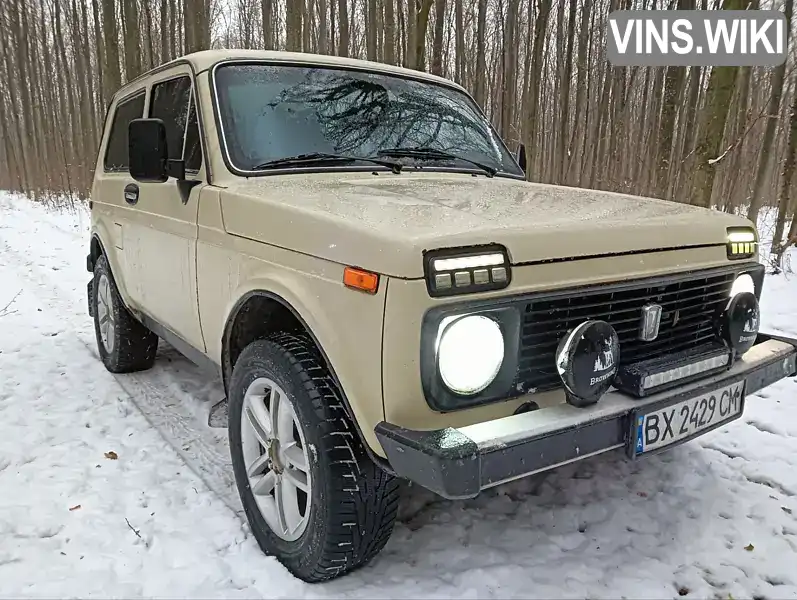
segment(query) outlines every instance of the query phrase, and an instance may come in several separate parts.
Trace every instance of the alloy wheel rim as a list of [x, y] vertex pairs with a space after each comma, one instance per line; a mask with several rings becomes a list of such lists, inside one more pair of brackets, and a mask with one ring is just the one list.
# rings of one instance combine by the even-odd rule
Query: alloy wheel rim
[[311, 504], [311, 479], [308, 449], [302, 429], [292, 404], [286, 393], [278, 384], [267, 378], [258, 378], [250, 384], [245, 393], [241, 418], [242, 452], [249, 486], [261, 514], [271, 530], [284, 541], [295, 541], [304, 533], [309, 519]]
[[110, 283], [107, 276], [104, 274], [99, 277], [97, 296], [98, 319], [101, 341], [106, 352], [110, 354], [113, 350], [115, 342], [115, 324], [111, 294]]

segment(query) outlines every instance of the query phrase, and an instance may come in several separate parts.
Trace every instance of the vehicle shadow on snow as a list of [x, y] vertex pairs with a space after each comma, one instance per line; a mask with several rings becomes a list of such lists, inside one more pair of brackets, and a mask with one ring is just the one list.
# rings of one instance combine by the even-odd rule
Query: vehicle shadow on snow
[[[568, 589], [583, 597], [594, 592], [595, 582], [627, 573], [640, 578], [639, 570], [652, 560], [661, 561], [670, 573], [680, 564], [692, 564], [687, 555], [691, 545], [709, 548], [718, 555], [734, 544], [721, 525], [744, 508], [734, 501], [735, 475], [730, 466], [714, 460], [715, 454], [692, 441], [662, 454], [631, 462], [619, 450], [493, 488], [472, 500], [448, 501], [420, 487], [404, 483], [398, 521], [387, 547], [366, 567], [350, 575], [323, 585], [325, 594], [377, 594], [388, 581], [416, 580], [417, 594], [443, 593], [471, 583], [476, 590], [491, 589], [493, 593], [529, 595], [529, 583], [535, 584], [533, 595], [561, 595], [563, 574], [569, 578]], [[156, 386], [167, 386], [178, 402], [191, 405], [190, 412], [206, 425], [208, 410], [224, 396], [218, 376], [191, 363], [163, 341], [152, 374]], [[207, 428], [226, 437], [226, 430]]]
[[[399, 521], [391, 541], [371, 568], [373, 575], [396, 577], [408, 576], [419, 567], [446, 567], [450, 584], [477, 569], [497, 570], [498, 581], [505, 580], [499, 573], [522, 571], [524, 581], [543, 580], [568, 573], [587, 583], [604, 577], [602, 562], [615, 569], [618, 563], [630, 569], [653, 557], [676, 566], [683, 558], [684, 548], [702, 536], [702, 525], [715, 519], [718, 504], [731, 503], [730, 493], [707, 463], [704, 450], [684, 447], [631, 464], [617, 451], [487, 490], [473, 500], [447, 501], [415, 486], [406, 486]], [[626, 560], [618, 561], [618, 553], [627, 554]]]

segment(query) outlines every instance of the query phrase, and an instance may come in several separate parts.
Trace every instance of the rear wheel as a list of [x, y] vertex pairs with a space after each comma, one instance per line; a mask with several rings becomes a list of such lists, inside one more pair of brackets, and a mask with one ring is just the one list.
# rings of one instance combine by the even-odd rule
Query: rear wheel
[[137, 320], [125, 307], [112, 276], [105, 256], [101, 256], [95, 264], [92, 291], [92, 297], [95, 331], [99, 354], [106, 368], [111, 372], [120, 373], [139, 371], [149, 369], [153, 365], [158, 345], [158, 337]]
[[245, 348], [235, 364], [229, 390], [229, 435], [232, 461], [238, 489], [253, 534], [264, 553], [275, 557], [298, 578], [308, 582], [316, 582], [334, 578], [366, 564], [382, 549], [391, 534], [398, 509], [399, 495], [398, 481], [380, 469], [368, 456], [345, 410], [339, 394], [312, 342], [306, 337], [283, 335], [273, 339], [256, 341]]

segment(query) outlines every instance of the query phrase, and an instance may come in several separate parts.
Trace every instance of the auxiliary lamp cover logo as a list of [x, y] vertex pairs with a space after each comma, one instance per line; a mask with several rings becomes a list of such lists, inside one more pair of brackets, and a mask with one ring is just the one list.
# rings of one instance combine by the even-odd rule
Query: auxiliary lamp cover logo
[[605, 349], [599, 352], [594, 364], [594, 373], [597, 374], [612, 368], [614, 365], [614, 351], [611, 342], [611, 338], [609, 338]]
[[757, 311], [749, 311], [748, 317], [745, 321], [744, 329], [744, 333], [757, 333], [759, 329], [759, 317]]

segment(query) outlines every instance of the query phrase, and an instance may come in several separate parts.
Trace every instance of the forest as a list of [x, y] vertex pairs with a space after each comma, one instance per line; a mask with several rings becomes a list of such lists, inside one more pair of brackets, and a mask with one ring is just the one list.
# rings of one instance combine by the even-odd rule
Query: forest
[[795, 176], [797, 153], [797, 56], [790, 42], [788, 60], [778, 67], [613, 67], [606, 59], [607, 15], [618, 9], [692, 9], [729, 10], [773, 8], [783, 11], [791, 27], [794, 0], [777, 0], [767, 5], [751, 0], [367, 0], [0, 0], [0, 187], [46, 202], [81, 202], [88, 197], [106, 109], [118, 86], [151, 68], [190, 52], [211, 48], [254, 48], [349, 56], [440, 74], [462, 85], [479, 104], [512, 151], [525, 143], [528, 159], [527, 178], [532, 181], [639, 194], [744, 214], [756, 222], [763, 207], [777, 212], [772, 251], [778, 253], [797, 239]]

